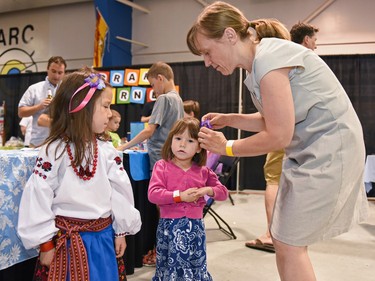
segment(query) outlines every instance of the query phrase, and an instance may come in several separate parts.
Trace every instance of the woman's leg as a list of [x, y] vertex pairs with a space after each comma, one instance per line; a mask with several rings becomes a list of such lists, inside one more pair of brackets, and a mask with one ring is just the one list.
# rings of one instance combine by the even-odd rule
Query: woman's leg
[[307, 246], [300, 247], [288, 245], [281, 242], [275, 239], [273, 239], [274, 246], [276, 250], [276, 260], [277, 266], [281, 281], [316, 281], [316, 277], [308, 254], [308, 250]]
[[272, 216], [275, 200], [277, 194], [278, 188], [278, 184], [270, 184], [266, 186], [265, 197], [265, 206], [267, 221], [267, 232], [263, 235], [261, 237], [262, 242], [267, 243], [272, 243], [270, 231], [270, 227]]

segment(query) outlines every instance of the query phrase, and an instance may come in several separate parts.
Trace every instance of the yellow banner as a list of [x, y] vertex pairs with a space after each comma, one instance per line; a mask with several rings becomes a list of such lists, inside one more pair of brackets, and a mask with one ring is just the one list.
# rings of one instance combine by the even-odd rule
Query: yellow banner
[[108, 26], [98, 8], [96, 8], [96, 28], [95, 33], [94, 50], [93, 63], [93, 67], [101, 67], [103, 62], [104, 51], [106, 42], [106, 39], [108, 31]]

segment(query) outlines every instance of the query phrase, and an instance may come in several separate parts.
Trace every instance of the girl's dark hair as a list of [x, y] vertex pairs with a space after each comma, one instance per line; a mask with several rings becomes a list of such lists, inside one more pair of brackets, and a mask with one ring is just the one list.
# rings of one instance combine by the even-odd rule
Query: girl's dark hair
[[[163, 146], [162, 151], [162, 158], [165, 160], [169, 160], [173, 159], [174, 155], [171, 148], [172, 142], [173, 137], [177, 134], [181, 134], [187, 129], [191, 137], [197, 140], [198, 139], [198, 135], [200, 128], [200, 121], [193, 117], [188, 117], [177, 120], [169, 133], [168, 137]], [[195, 154], [192, 160], [194, 162], [199, 166], [203, 166], [206, 164], [207, 156], [207, 152], [205, 149], [201, 149], [201, 151]]]
[[[89, 164], [93, 157], [92, 144], [96, 137], [106, 140], [110, 138], [104, 131], [102, 134], [95, 136], [92, 130], [92, 125], [95, 101], [101, 96], [102, 90], [97, 89], [92, 97], [85, 107], [79, 111], [74, 113], [69, 113], [69, 105], [71, 98], [75, 91], [85, 83], [84, 79], [88, 77], [92, 73], [96, 71], [86, 67], [78, 71], [74, 72], [65, 76], [57, 90], [56, 94], [50, 105], [49, 114], [51, 118], [50, 133], [48, 137], [44, 142], [48, 144], [46, 148], [47, 154], [49, 145], [56, 140], [60, 140], [58, 147], [64, 146], [62, 152], [64, 154], [66, 143], [71, 142], [74, 147], [74, 165], [80, 166], [85, 158], [85, 150], [90, 149], [90, 155], [86, 162]], [[76, 108], [86, 96], [91, 87], [88, 86], [79, 91], [74, 97], [72, 101], [72, 108]], [[58, 149], [56, 149], [55, 154], [56, 159], [60, 158], [62, 154], [56, 156]], [[111, 87], [109, 83], [105, 82], [106, 87]]]
[[187, 114], [191, 114], [192, 111], [193, 113], [195, 118], [199, 119], [200, 111], [200, 107], [199, 102], [192, 100], [187, 100], [183, 102], [184, 110]]

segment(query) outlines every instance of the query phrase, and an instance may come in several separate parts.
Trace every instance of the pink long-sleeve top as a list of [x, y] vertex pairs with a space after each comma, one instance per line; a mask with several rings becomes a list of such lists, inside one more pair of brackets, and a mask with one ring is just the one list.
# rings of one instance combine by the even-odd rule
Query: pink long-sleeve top
[[199, 166], [194, 163], [190, 169], [185, 171], [170, 161], [160, 160], [155, 163], [150, 181], [148, 192], [148, 198], [150, 202], [157, 204], [160, 208], [160, 218], [179, 218], [186, 217], [194, 219], [203, 218], [203, 208], [207, 202], [203, 197], [199, 198], [196, 203], [192, 202], [185, 202], [175, 203], [173, 199], [173, 191], [178, 190], [183, 191], [193, 187], [204, 187], [208, 186], [212, 188], [214, 193], [213, 199], [221, 201], [226, 200], [228, 196], [228, 191], [226, 187], [220, 183], [216, 174], [210, 169], [204, 166], [203, 167]]

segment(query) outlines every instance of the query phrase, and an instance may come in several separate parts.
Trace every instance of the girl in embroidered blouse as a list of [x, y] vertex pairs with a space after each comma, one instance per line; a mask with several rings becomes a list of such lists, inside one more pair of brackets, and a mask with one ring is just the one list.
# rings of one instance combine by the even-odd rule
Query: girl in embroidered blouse
[[92, 72], [89, 68], [66, 75], [51, 104], [50, 113], [53, 121], [50, 128], [50, 135], [40, 149], [35, 168], [25, 187], [20, 204], [18, 227], [19, 235], [26, 249], [40, 247], [40, 264], [49, 267], [47, 280], [71, 280], [110, 281], [119, 280], [118, 265], [116, 259], [122, 257], [126, 248], [125, 235], [137, 233], [141, 226], [140, 214], [134, 207], [134, 201], [130, 181], [124, 169], [120, 157], [104, 131], [111, 116], [110, 106], [112, 98], [112, 90], [109, 84], [105, 82], [100, 74]]
[[157, 256], [155, 277], [151, 280], [174, 280], [178, 279], [191, 280], [213, 280], [207, 269], [205, 234], [203, 218], [203, 208], [206, 202], [204, 198], [205, 194], [217, 200], [225, 200], [229, 196], [226, 187], [222, 185], [213, 171], [205, 166], [207, 155], [206, 150], [200, 148], [198, 141], [198, 134], [200, 127], [200, 122], [197, 118], [187, 117], [177, 121], [171, 130], [162, 150], [162, 160], [157, 161], [154, 167], [149, 186], [148, 197], [150, 201], [160, 207], [160, 217], [157, 230], [157, 243], [156, 248]]

